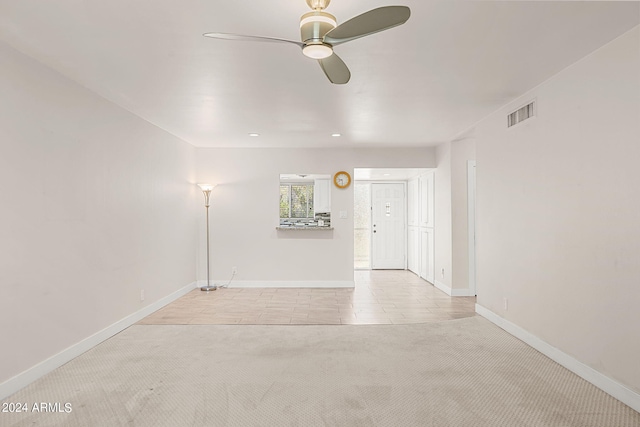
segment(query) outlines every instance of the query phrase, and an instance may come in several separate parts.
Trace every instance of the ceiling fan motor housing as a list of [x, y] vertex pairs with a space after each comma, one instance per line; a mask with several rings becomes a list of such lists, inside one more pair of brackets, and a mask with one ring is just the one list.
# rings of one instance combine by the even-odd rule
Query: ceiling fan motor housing
[[304, 14], [301, 18], [300, 24], [301, 38], [302, 42], [308, 44], [321, 44], [326, 33], [336, 27], [337, 22], [334, 16], [328, 13], [320, 11], [314, 11]]

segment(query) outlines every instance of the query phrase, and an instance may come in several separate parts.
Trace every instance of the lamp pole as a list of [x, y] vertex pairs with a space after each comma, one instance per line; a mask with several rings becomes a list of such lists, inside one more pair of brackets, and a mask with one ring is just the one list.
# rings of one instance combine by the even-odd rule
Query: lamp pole
[[210, 195], [212, 190], [214, 186], [209, 184], [198, 184], [203, 192], [205, 200], [206, 216], [206, 247], [207, 269], [207, 282], [206, 286], [200, 287], [201, 291], [213, 291], [217, 290], [217, 285], [210, 285], [210, 258], [209, 217]]

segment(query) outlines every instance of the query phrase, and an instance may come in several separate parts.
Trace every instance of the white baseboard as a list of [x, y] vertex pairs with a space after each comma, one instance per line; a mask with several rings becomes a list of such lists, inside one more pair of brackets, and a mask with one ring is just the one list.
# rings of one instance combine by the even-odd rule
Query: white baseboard
[[444, 292], [448, 295], [451, 296], [451, 294], [452, 288], [436, 280], [434, 284], [434, 286]]
[[451, 296], [456, 297], [461, 296], [459, 297], [466, 296], [475, 296], [475, 292], [469, 289], [452, 289], [452, 293]]
[[[230, 283], [229, 288], [355, 288], [355, 281], [238, 281], [234, 280]], [[224, 286], [228, 283], [228, 279], [226, 280], [212, 280], [212, 284], [219, 286]], [[198, 286], [203, 286], [207, 284], [206, 280], [198, 280]]]
[[196, 282], [193, 282], [188, 285], [130, 315], [47, 359], [6, 381], [0, 384], [0, 401], [28, 385], [36, 380], [77, 357], [104, 341], [108, 339], [152, 313], [172, 302], [191, 291], [196, 287]]
[[640, 412], [640, 395], [627, 387], [617, 382], [549, 344], [536, 336], [480, 305], [476, 304], [475, 307], [476, 312], [509, 333], [582, 378], [630, 407], [636, 411]]
[[436, 280], [434, 285], [437, 288], [446, 293], [447, 295], [455, 297], [460, 296], [475, 296], [475, 293], [469, 289], [454, 289]]

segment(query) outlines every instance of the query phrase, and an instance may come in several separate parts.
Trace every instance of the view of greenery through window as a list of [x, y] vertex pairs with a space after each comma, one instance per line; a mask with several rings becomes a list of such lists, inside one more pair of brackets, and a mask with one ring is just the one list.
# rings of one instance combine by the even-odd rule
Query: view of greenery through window
[[313, 203], [314, 197], [314, 184], [280, 184], [280, 218], [314, 218], [314, 207]]
[[354, 202], [354, 268], [359, 269], [370, 269], [370, 249], [371, 243], [370, 239], [371, 235], [371, 187], [369, 183], [360, 183], [356, 182], [354, 186], [354, 193], [355, 197]]

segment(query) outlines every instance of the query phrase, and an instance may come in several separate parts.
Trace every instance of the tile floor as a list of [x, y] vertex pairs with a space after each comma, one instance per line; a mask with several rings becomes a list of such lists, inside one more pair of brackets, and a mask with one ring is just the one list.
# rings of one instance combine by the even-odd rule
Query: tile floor
[[221, 288], [212, 292], [203, 292], [197, 289], [143, 319], [139, 324], [159, 325], [166, 324], [402, 324], [449, 320], [475, 316], [475, 297], [450, 297], [411, 272], [399, 270], [355, 271], [355, 289], [335, 288]]

